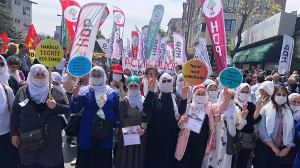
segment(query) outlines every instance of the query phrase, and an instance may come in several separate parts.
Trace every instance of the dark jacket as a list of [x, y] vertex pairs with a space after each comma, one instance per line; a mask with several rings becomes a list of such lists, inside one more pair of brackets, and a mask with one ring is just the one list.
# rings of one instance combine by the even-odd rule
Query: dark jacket
[[[30, 70], [31, 65], [31, 61], [28, 55], [26, 53], [25, 55], [27, 62], [27, 64]], [[20, 66], [20, 70], [24, 72], [24, 63], [22, 62]], [[19, 53], [15, 55], [19, 57], [18, 58], [22, 61], [22, 57], [24, 57]]]

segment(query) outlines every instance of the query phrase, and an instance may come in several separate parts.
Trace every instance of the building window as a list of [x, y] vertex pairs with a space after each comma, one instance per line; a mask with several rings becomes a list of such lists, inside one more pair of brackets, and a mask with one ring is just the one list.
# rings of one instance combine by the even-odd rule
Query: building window
[[26, 6], [23, 6], [23, 15], [28, 16], [30, 16], [31, 10], [30, 12], [30, 7]]
[[200, 31], [202, 32], [206, 32], [206, 23], [202, 23], [200, 27]]
[[236, 19], [225, 19], [225, 30], [227, 31], [234, 32], [235, 31], [236, 23]]
[[234, 12], [234, 7], [236, 12], [238, 9], [238, 4], [239, 4], [238, 0], [224, 0], [224, 10], [228, 12]]
[[20, 1], [16, 0], [15, 1], [15, 5], [20, 5]]

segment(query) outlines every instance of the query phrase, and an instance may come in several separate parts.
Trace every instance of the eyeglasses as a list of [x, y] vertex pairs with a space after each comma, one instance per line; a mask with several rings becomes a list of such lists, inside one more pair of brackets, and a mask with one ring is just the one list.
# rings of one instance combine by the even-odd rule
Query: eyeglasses
[[0, 62], [0, 66], [2, 67], [5, 66], [4, 62]]
[[138, 85], [132, 84], [133, 85], [129, 85], [129, 89], [138, 89], [140, 87]]
[[165, 82], [171, 83], [173, 81], [170, 79], [166, 80], [162, 80], [162, 83], [167, 83]]
[[155, 73], [149, 73], [150, 76], [152, 77], [152, 76], [156, 77], [158, 75]]

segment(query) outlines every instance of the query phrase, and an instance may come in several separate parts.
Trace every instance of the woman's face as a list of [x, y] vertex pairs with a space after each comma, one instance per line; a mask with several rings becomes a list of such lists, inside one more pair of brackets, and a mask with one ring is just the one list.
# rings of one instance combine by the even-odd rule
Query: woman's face
[[53, 81], [52, 84], [56, 86], [59, 86], [59, 83], [55, 81]]
[[139, 85], [135, 83], [131, 83], [130, 85], [129, 83], [129, 89], [132, 90], [138, 90], [139, 89]]
[[265, 90], [261, 89], [259, 91], [261, 95], [261, 97], [266, 96], [268, 96], [267, 92]]
[[287, 92], [285, 90], [281, 89], [279, 89], [275, 95], [276, 96], [280, 96], [287, 97]]
[[35, 79], [45, 79], [46, 77], [46, 75], [45, 74], [41, 72], [37, 72], [36, 75], [33, 75], [34, 80]]
[[196, 96], [206, 96], [207, 94], [205, 90], [204, 89], [200, 89], [200, 90], [196, 92]]
[[215, 85], [211, 85], [208, 90], [209, 91], [218, 91], [218, 89]]
[[92, 73], [92, 77], [95, 78], [102, 78], [102, 76], [100, 72], [98, 71], [93, 71]]
[[15, 73], [17, 69], [18, 70], [19, 69], [19, 65], [12, 65], [8, 66], [8, 67], [12, 73]]
[[152, 77], [156, 77], [157, 75], [155, 70], [153, 69], [151, 69], [146, 76], [146, 77], [148, 80]]
[[245, 87], [241, 89], [240, 92], [241, 93], [250, 94], [250, 91], [248, 87]]
[[125, 69], [124, 74], [125, 75], [129, 77], [131, 77], [131, 71], [127, 69]]
[[300, 106], [300, 96], [296, 96], [294, 97], [289, 101], [290, 105], [299, 106]]

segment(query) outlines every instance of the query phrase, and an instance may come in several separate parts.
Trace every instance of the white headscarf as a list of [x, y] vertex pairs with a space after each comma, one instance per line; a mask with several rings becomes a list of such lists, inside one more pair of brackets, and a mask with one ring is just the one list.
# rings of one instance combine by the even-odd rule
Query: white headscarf
[[[238, 105], [239, 104], [240, 107], [244, 107], [242, 106], [245, 105], [249, 102], [251, 102], [251, 89], [249, 84], [247, 83], [241, 83], [236, 89], [235, 97], [235, 101]], [[250, 95], [246, 101], [242, 102], [240, 102], [238, 98], [241, 90], [246, 87], [247, 87], [248, 87], [250, 92], [249, 91], [249, 95]]]
[[194, 87], [193, 91], [193, 95], [192, 100], [193, 107], [195, 107], [201, 110], [204, 110], [205, 112], [205, 104], [201, 104], [197, 103], [196, 99], [195, 101], [196, 94], [202, 90], [206, 92], [206, 96], [208, 99], [208, 94], [206, 90], [202, 88], [198, 89], [195, 91], [195, 90], [197, 87], [198, 86]]
[[268, 93], [268, 95], [272, 96], [274, 91], [274, 86], [273, 82], [269, 81], [266, 81], [262, 83], [259, 87], [256, 92], [256, 96], [259, 96], [260, 94], [259, 90], [262, 89]]
[[[216, 83], [214, 82], [209, 84], [208, 84], [206, 88], [207, 88], [207, 93], [209, 93], [209, 88], [213, 85], [217, 87], [218, 90], [218, 87]], [[214, 98], [216, 99], [208, 97], [208, 101], [213, 103], [217, 103], [218, 99], [218, 97]]]
[[2, 85], [0, 83], [0, 103], [1, 101], [0, 106], [0, 115], [4, 114], [5, 113], [7, 108], [5, 107], [7, 107], [7, 103], [6, 94]]
[[[299, 121], [300, 119], [300, 110], [297, 111], [293, 114], [294, 120]], [[298, 93], [293, 93], [288, 96], [288, 100], [291, 101], [292, 98], [296, 97], [300, 97], [300, 94]]]
[[[147, 78], [146, 79], [146, 75], [143, 80], [144, 84], [143, 88], [144, 96], [146, 96], [149, 90], [149, 82]], [[154, 92], [158, 92], [158, 82], [156, 79], [156, 83], [155, 87]]]
[[4, 69], [5, 69], [3, 73], [1, 74], [0, 75], [0, 83], [3, 85], [7, 85], [8, 87], [9, 83], [8, 85], [9, 75], [10, 77], [8, 70], [7, 62], [5, 58], [1, 55], [0, 56], [0, 57], [2, 60], [4, 64]]
[[177, 77], [176, 84], [176, 93], [178, 93], [181, 97], [182, 95], [182, 88], [184, 85], [184, 81], [179, 82], [181, 81], [179, 80], [183, 78], [183, 76], [181, 72]]
[[[166, 93], [166, 91], [161, 87], [162, 85], [162, 81], [164, 78], [169, 79], [171, 79], [172, 80], [171, 84], [172, 82], [173, 84], [173, 78], [170, 74], [166, 73], [162, 74], [162, 75], [159, 80], [159, 85], [160, 93], [159, 98], [161, 98], [161, 96], [162, 92]], [[175, 99], [175, 95], [171, 93], [173, 104], [173, 106], [175, 114], [174, 114], [176, 119], [178, 120], [179, 119], [179, 115], [177, 105]]]
[[57, 86], [62, 93], [65, 94], [66, 94], [66, 92], [64, 88], [63, 89], [63, 84], [61, 83], [62, 81], [62, 76], [57, 72], [53, 72], [51, 73], [52, 83], [54, 81], [58, 83], [58, 86]]
[[[106, 84], [107, 77], [105, 72], [103, 68], [99, 66], [94, 66], [89, 73], [89, 85], [87, 86], [82, 87], [79, 92], [79, 96], [84, 96], [90, 90], [97, 92], [102, 92], [107, 94], [108, 95], [115, 91], [109, 86], [107, 85]], [[92, 77], [92, 72], [94, 71], [99, 71], [102, 76], [101, 79], [103, 82], [103, 84], [99, 86], [94, 86], [92, 83], [93, 78]]]
[[[30, 71], [27, 78], [27, 82], [30, 95], [33, 101], [34, 101], [38, 104], [42, 103], [46, 103], [45, 102], [48, 96], [49, 90], [49, 73], [45, 66], [41, 64], [34, 64], [30, 69]], [[46, 85], [42, 87], [38, 87], [34, 85], [32, 81], [33, 79], [33, 75], [35, 75], [39, 72], [41, 72], [41, 70], [46, 77], [47, 84]]]

